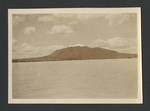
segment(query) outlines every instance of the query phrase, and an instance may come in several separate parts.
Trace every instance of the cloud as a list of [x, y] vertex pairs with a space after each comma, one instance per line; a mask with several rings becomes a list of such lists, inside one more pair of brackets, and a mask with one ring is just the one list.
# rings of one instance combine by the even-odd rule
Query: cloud
[[119, 25], [124, 23], [128, 21], [132, 15], [128, 14], [107, 14], [103, 17], [109, 22], [107, 23], [111, 26], [115, 24], [118, 24]]
[[20, 15], [13, 15], [13, 23], [16, 24], [20, 23], [25, 21], [25, 17]]
[[72, 28], [68, 25], [54, 25], [48, 33], [51, 34], [66, 34], [73, 33], [73, 32]]
[[117, 47], [122, 48], [123, 47], [127, 47], [131, 45], [132, 44], [128, 44], [130, 43], [129, 40], [130, 39], [127, 39], [119, 37], [115, 37], [106, 41], [109, 45], [111, 47], [115, 47], [113, 48]]
[[43, 53], [47, 55], [48, 54], [49, 54], [54, 51], [65, 47], [64, 45], [51, 45], [47, 46], [44, 46], [40, 47], [42, 46], [38, 47], [37, 48], [38, 51]]
[[96, 14], [78, 14], [77, 16], [76, 14], [76, 18], [79, 20], [81, 20], [86, 21], [84, 20], [94, 19], [98, 17], [98, 15]]
[[135, 53], [137, 53], [137, 51], [138, 51], [136, 46], [131, 46], [133, 47], [129, 47], [121, 49], [120, 48], [120, 52]]
[[42, 46], [34, 46], [28, 43], [24, 42], [25, 43], [20, 43], [16, 41], [17, 43], [18, 44], [14, 43], [13, 44], [13, 58], [23, 58], [36, 57], [48, 55], [54, 51], [60, 49], [64, 47], [63, 45], [56, 45]]
[[130, 19], [130, 15], [124, 15], [118, 20], [118, 24], [122, 24], [126, 22]]
[[28, 34], [27, 35], [32, 33], [36, 31], [36, 28], [33, 26], [28, 26], [30, 27], [26, 27], [24, 30], [24, 34]]
[[113, 37], [113, 38], [105, 40], [100, 39], [94, 40], [93, 41], [91, 45], [93, 47], [101, 47], [110, 49], [123, 50], [121, 51], [125, 50], [135, 47], [136, 47], [136, 40], [135, 39], [120, 37]]
[[91, 46], [96, 47], [101, 46], [99, 47], [104, 47], [108, 46], [108, 44], [106, 40], [98, 39], [94, 40], [93, 39]]
[[27, 57], [33, 53], [35, 53], [34, 48], [33, 46], [29, 44], [24, 42], [25, 43], [20, 43], [16, 41], [16, 43], [13, 43], [13, 58], [22, 58]]
[[26, 51], [24, 52], [32, 50], [35, 48], [33, 46], [27, 43], [25, 43], [25, 42], [20, 44], [19, 42], [15, 42], [17, 43], [13, 43], [13, 51], [15, 52], [19, 52]]
[[72, 44], [67, 46], [70, 47], [81, 46], [82, 47], [86, 45], [83, 44]]
[[41, 22], [51, 22], [56, 21], [52, 15], [41, 15], [38, 17], [38, 21]]
[[68, 18], [73, 18], [74, 16], [74, 14], [66, 14], [60, 13], [62, 14], [54, 14], [55, 17], [60, 19], [61, 18], [67, 19]]
[[21, 50], [29, 51], [29, 50], [33, 49], [33, 46], [30, 45], [26, 43], [23, 43], [20, 48], [21, 48]]
[[72, 21], [68, 22], [68, 25], [72, 25], [70, 26], [76, 25], [80, 22], [77, 21]]

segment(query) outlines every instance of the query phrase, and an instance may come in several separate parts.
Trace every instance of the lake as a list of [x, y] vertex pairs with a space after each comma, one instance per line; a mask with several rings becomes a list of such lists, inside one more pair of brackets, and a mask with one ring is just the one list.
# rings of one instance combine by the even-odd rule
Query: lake
[[66, 98], [95, 98], [99, 99], [106, 98], [136, 98], [137, 96], [137, 84], [138, 80], [137, 67], [137, 59], [133, 58], [135, 59], [116, 59], [94, 60], [87, 60], [63, 61], [59, 61], [37, 62], [14, 63], [13, 62], [12, 72], [13, 98], [18, 99], [43, 99]]

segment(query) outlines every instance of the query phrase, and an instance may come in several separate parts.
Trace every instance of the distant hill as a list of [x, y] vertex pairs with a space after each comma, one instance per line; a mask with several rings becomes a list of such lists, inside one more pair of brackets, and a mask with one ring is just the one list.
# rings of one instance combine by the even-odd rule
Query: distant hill
[[69, 47], [61, 49], [55, 51], [51, 54], [46, 56], [41, 57], [29, 58], [18, 59], [14, 59], [13, 62], [32, 62], [49, 61], [55, 61], [72, 60], [81, 60], [98, 59], [111, 59], [128, 58], [133, 58], [137, 57], [137, 54], [121, 53], [119, 53], [119, 52], [107, 49], [101, 48], [95, 47], [97, 48], [92, 48], [84, 46], [85, 47], [81, 46], [76, 46], [74, 47]]

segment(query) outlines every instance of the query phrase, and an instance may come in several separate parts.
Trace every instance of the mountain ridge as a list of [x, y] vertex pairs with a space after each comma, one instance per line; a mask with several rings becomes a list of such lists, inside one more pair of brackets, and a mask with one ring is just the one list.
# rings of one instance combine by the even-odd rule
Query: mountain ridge
[[112, 59], [129, 58], [136, 58], [137, 56], [137, 54], [123, 53], [118, 52], [113, 50], [97, 47], [93, 48], [86, 46], [71, 46], [73, 47], [68, 47], [60, 49], [57, 50], [50, 54], [46, 56], [39, 57], [27, 58], [17, 59], [13, 59], [13, 62], [32, 62], [49, 61], [55, 61], [72, 60], [81, 60], [98, 59]]

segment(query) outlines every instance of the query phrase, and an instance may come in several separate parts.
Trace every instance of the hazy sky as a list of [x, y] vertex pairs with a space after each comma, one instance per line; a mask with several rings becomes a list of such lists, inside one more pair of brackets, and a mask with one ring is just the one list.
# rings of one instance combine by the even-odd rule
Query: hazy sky
[[101, 47], [116, 50], [122, 52], [127, 52], [134, 53], [136, 52], [137, 42], [137, 18], [136, 14], [132, 13], [116, 14], [117, 13], [111, 14], [83, 14], [70, 14], [64, 14], [59, 14], [23, 14], [15, 14], [14, 13], [12, 22], [13, 24], [13, 58], [31, 57], [40, 56], [46, 55], [57, 49], [70, 46], [75, 46], [82, 45], [80, 46]]

